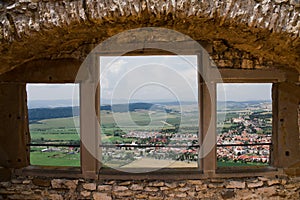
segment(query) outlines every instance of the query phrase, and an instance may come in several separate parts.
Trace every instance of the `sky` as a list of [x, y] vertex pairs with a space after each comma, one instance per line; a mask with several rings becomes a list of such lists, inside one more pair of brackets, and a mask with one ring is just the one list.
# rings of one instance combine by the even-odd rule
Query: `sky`
[[[196, 101], [198, 93], [197, 90], [197, 73], [196, 69], [197, 63], [197, 56], [123, 56], [121, 57], [100, 57], [100, 71], [101, 99], [113, 99], [113, 103], [119, 103], [128, 99], [135, 100], [160, 101]], [[271, 84], [267, 83], [249, 84], [228, 83], [217, 85], [217, 100], [239, 101], [260, 100], [271, 100]], [[74, 98], [79, 99], [79, 84], [27, 84], [28, 100], [65, 100]]]

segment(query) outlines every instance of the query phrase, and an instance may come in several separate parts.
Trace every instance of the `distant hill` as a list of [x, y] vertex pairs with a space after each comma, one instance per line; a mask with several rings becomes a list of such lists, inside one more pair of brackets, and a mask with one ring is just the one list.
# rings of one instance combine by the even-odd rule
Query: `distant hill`
[[[67, 107], [49, 108], [37, 108], [29, 109], [28, 112], [29, 121], [31, 122], [33, 121], [37, 121], [45, 119], [58, 118], [63, 118], [67, 117], [78, 116], [79, 114], [79, 108], [78, 106], [76, 107]], [[74, 115], [73, 113], [74, 111]]]
[[[80, 111], [79, 110], [79, 106], [71, 107], [73, 106], [65, 106], [61, 107], [57, 107], [51, 108], [52, 107], [40, 108], [32, 108], [28, 110], [29, 118], [30, 122], [53, 118], [62, 118], [67, 117], [78, 116]], [[103, 110], [115, 112], [132, 112], [138, 110], [148, 110], [172, 112], [172, 110], [166, 108], [166, 106], [175, 105], [179, 105], [179, 102], [170, 102], [152, 103], [148, 103], [141, 102], [137, 103], [121, 104], [107, 105], [103, 105], [99, 108]], [[230, 101], [225, 102], [217, 102], [218, 111], [227, 110], [237, 110], [249, 107], [250, 106], [256, 106], [263, 103], [271, 103], [271, 101], [246, 101], [242, 102]], [[195, 104], [195, 102], [180, 102], [180, 104], [185, 105]]]
[[230, 110], [238, 110], [253, 106], [254, 107], [263, 103], [272, 103], [272, 101], [268, 100], [253, 100], [251, 101], [218, 101], [217, 104], [217, 110], [220, 111], [225, 110], [223, 109]]
[[[62, 99], [58, 100], [29, 100], [28, 103], [28, 107], [29, 109], [38, 108], [49, 108], [66, 107], [79, 106], [79, 100], [76, 101], [75, 99], [74, 101], [71, 99]], [[74, 102], [74, 106], [73, 104]]]
[[[29, 119], [32, 123], [32, 121], [37, 121], [45, 119], [58, 118], [63, 118], [67, 117], [78, 116], [80, 112], [78, 106], [74, 107], [68, 107], [46, 108], [37, 108], [29, 109], [28, 111]], [[146, 103], [132, 103], [128, 104], [117, 104], [110, 106], [112, 105], [104, 105], [99, 109], [104, 110], [116, 112], [132, 112], [138, 110], [165, 110], [166, 112], [170, 112], [171, 110], [170, 109], [166, 109], [164, 106], [156, 104]]]
[[142, 103], [135, 103], [123, 104], [119, 104], [109, 105], [101, 106], [101, 110], [109, 110], [115, 112], [130, 112], [138, 110], [163, 110], [165, 109], [164, 106], [157, 104], [148, 103], [144, 103], [140, 102]]

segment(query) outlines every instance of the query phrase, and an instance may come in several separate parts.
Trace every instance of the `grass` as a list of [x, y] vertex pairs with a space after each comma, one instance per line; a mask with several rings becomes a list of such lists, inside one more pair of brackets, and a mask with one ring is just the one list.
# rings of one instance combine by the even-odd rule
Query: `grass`
[[[79, 117], [75, 117], [73, 120], [72, 116], [71, 118], [63, 118], [49, 119], [43, 120], [30, 124], [31, 143], [52, 143], [56, 144], [69, 143], [79, 143], [80, 137], [76, 130], [77, 126], [76, 128], [74, 121], [75, 120], [79, 121]], [[30, 160], [31, 165], [52, 166], [80, 166], [80, 153], [70, 154], [68, 153], [68, 149], [63, 147], [61, 151], [49, 152], [44, 152], [40, 151], [45, 148], [47, 148], [31, 147]]]
[[74, 120], [79, 120], [78, 116], [73, 120], [72, 116], [71, 118], [60, 118], [43, 120], [39, 121], [36, 123], [30, 124], [30, 128], [31, 140], [32, 143], [39, 142], [37, 143], [52, 142], [56, 142], [58, 143], [74, 141], [79, 141], [80, 137], [76, 129], [77, 128], [74, 123]]
[[[193, 111], [180, 114], [181, 113], [165, 113], [158, 111], [144, 111], [140, 110], [129, 114], [127, 113], [116, 113], [112, 114], [111, 112], [101, 111], [101, 118], [102, 142], [107, 143], [116, 143], [114, 142], [123, 143], [131, 143], [132, 138], [124, 138], [119, 135], [113, 135], [117, 132], [128, 131], [133, 130], [155, 131], [159, 131], [165, 128], [169, 128], [179, 123], [181, 128], [180, 132], [188, 133], [186, 132], [195, 133], [198, 129], [198, 113]], [[78, 123], [74, 123], [74, 120], [79, 122], [79, 117], [72, 118], [65, 118], [49, 119], [43, 120], [30, 124], [31, 143], [54, 143], [58, 144], [65, 143], [79, 143], [80, 137], [76, 130], [79, 126]], [[80, 153], [73, 154], [69, 154], [65, 151], [49, 152], [41, 152], [41, 148], [32, 147], [30, 157], [32, 165], [57, 166], [80, 166]], [[267, 164], [257, 163], [245, 163], [229, 161], [225, 162], [217, 162], [218, 167], [245, 166], [261, 166]], [[114, 118], [116, 118], [121, 125], [123, 125], [122, 130], [118, 127]], [[115, 163], [106, 163], [112, 166], [121, 164], [117, 162]], [[231, 124], [225, 124], [225, 128], [230, 128]], [[233, 113], [229, 117], [233, 117], [237, 114]]]
[[245, 163], [239, 162], [228, 161], [224, 162], [220, 161], [217, 161], [217, 166], [220, 167], [239, 167], [254, 166], [268, 166], [268, 164], [260, 163], [249, 162]]
[[48, 166], [80, 166], [80, 153], [73, 154], [69, 154], [60, 152], [47, 152], [35, 151], [30, 153], [30, 161], [31, 165]]

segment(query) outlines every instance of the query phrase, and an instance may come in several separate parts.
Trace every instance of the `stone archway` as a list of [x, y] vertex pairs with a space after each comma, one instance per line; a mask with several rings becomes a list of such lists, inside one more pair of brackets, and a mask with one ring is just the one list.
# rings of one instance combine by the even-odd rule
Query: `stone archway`
[[300, 45], [299, 34], [299, 1], [270, 1], [240, 0], [223, 2], [210, 0], [200, 1], [189, 1], [181, 0], [175, 1], [167, 0], [161, 1], [149, 0], [139, 1], [135, 0], [129, 1], [109, 1], [99, 2], [90, 0], [76, 1], [20, 1], [16, 2], [6, 1], [0, 5], [0, 39], [1, 63], [0, 74], [30, 61], [39, 60], [74, 59], [82, 61], [92, 48], [102, 41], [113, 35], [129, 29], [149, 26], [170, 28], [188, 35], [194, 39], [210, 44], [208, 51], [219, 67], [258, 68], [274, 66], [281, 67], [287, 66], [299, 70]]

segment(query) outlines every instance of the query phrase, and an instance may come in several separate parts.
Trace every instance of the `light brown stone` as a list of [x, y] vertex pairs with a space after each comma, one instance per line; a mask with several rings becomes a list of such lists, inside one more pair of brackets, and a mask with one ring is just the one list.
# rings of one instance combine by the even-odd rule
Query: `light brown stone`
[[86, 183], [82, 185], [84, 189], [91, 191], [97, 190], [96, 189], [96, 183]]
[[92, 194], [91, 193], [90, 191], [82, 191], [81, 190], [80, 195], [84, 197], [88, 197]]
[[168, 187], [160, 187], [161, 192], [162, 191], [171, 189]]
[[200, 180], [188, 180], [187, 183], [194, 185], [201, 185], [202, 183], [202, 181]]
[[266, 194], [267, 196], [271, 196], [275, 194], [276, 194], [276, 186], [272, 186], [270, 187], [266, 187], [258, 188], [257, 191], [258, 194]]
[[275, 179], [267, 181], [268, 186], [276, 185], [280, 184], [280, 181], [278, 179]]
[[159, 189], [156, 187], [145, 187], [144, 191], [145, 190], [147, 192], [157, 192]]
[[75, 190], [76, 189], [78, 184], [78, 180], [67, 180], [64, 182], [64, 186], [65, 184], [67, 188], [71, 190]]
[[117, 185], [121, 186], [127, 186], [131, 184], [131, 181], [124, 181], [126, 182], [122, 182]]
[[255, 188], [263, 186], [264, 183], [261, 181], [257, 181], [259, 182], [247, 183], [248, 188]]
[[124, 186], [114, 186], [113, 189], [113, 191], [117, 192], [124, 191], [128, 190], [128, 187]]
[[175, 197], [182, 198], [183, 198], [187, 197], [187, 194], [185, 193], [179, 193], [175, 194]]
[[[67, 187], [64, 185], [64, 181], [66, 180], [58, 179], [53, 179], [52, 181], [51, 179], [51, 184], [52, 188], [56, 189], [65, 188]], [[35, 179], [32, 181], [35, 183], [34, 181]]]
[[170, 188], [176, 188], [177, 186], [177, 184], [175, 183], [165, 183], [165, 187], [166, 186]]
[[110, 185], [99, 185], [97, 188], [98, 191], [111, 191], [112, 190], [112, 186]]
[[133, 195], [133, 192], [128, 190], [127, 191], [117, 192], [113, 193], [116, 195], [114, 196], [121, 197], [129, 197]]
[[176, 191], [182, 192], [186, 192], [190, 190], [192, 188], [186, 187], [179, 187], [181, 188], [177, 188]]
[[165, 183], [161, 181], [159, 182], [153, 182], [149, 184], [149, 186], [160, 187], [164, 186], [165, 184]]
[[130, 188], [131, 190], [136, 191], [140, 191], [144, 189], [145, 188], [141, 185], [137, 184], [133, 184]]
[[246, 183], [245, 182], [237, 181], [231, 181], [227, 184], [229, 185], [226, 185], [226, 188], [231, 189], [244, 189], [246, 187]]
[[200, 191], [205, 190], [207, 189], [207, 185], [205, 184], [201, 184], [203, 185], [196, 185], [196, 191]]
[[62, 200], [65, 199], [61, 196], [63, 195], [55, 194], [50, 194], [49, 197], [50, 200]]
[[31, 183], [31, 180], [25, 180], [21, 182], [23, 183], [22, 184], [26, 185]]
[[96, 192], [94, 193], [93, 194], [93, 199], [96, 200], [112, 200], [112, 198], [109, 194], [105, 193], [102, 193]]
[[137, 194], [136, 193], [135, 198], [140, 199], [148, 199], [148, 195], [146, 194]]
[[263, 177], [258, 177], [258, 180], [263, 181], [267, 181], [271, 179], [264, 177]]

